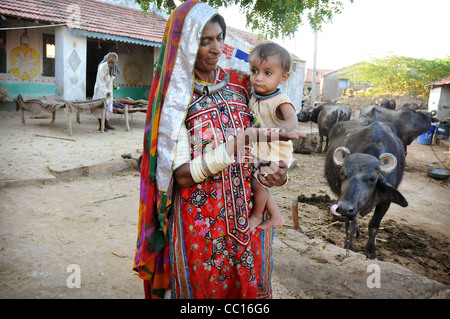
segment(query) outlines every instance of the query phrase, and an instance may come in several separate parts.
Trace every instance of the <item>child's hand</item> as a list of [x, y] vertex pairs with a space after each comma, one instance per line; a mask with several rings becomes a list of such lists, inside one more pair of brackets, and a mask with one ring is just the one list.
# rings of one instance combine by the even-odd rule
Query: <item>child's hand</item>
[[302, 133], [290, 133], [283, 129], [272, 129], [267, 133], [269, 133], [267, 142], [276, 141], [284, 141], [295, 140], [297, 139], [307, 137]]

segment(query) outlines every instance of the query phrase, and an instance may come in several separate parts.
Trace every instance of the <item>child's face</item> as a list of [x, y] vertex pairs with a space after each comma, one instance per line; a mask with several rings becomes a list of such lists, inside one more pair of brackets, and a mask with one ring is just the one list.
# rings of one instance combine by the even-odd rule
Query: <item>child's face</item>
[[250, 83], [258, 93], [266, 95], [275, 92], [279, 84], [284, 84], [289, 77], [289, 73], [284, 73], [284, 71], [279, 60], [279, 55], [272, 55], [263, 61], [257, 56], [252, 56], [250, 59]]

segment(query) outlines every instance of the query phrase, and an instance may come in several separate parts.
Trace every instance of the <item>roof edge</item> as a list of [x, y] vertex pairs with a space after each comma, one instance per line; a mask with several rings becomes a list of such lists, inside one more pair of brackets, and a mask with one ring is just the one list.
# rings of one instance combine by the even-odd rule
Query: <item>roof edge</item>
[[134, 38], [122, 36], [110, 34], [83, 30], [81, 29], [69, 28], [70, 33], [74, 35], [81, 36], [98, 39], [109, 40], [123, 42], [130, 43], [147, 46], [157, 47], [161, 47], [161, 43]]

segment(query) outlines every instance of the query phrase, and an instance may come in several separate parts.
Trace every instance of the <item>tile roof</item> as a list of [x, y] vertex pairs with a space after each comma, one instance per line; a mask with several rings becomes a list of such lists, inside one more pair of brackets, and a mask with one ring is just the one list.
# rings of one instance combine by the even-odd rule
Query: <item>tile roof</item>
[[258, 35], [232, 27], [228, 25], [227, 26], [227, 32], [229, 31], [236, 36], [244, 40], [250, 44], [254, 46], [256, 46], [259, 42], [264, 41], [266, 41], [266, 39]]
[[450, 85], [450, 75], [439, 80], [426, 85], [425, 88], [431, 88], [443, 86], [447, 86]]
[[143, 40], [153, 42], [161, 43], [164, 35], [166, 20], [163, 18], [151, 12], [145, 14], [141, 11], [97, 1], [92, 0], [0, 0], [0, 14], [4, 16], [10, 16], [55, 23], [66, 23], [74, 20], [73, 18], [79, 9], [80, 25], [73, 28], [91, 32], [107, 34]]

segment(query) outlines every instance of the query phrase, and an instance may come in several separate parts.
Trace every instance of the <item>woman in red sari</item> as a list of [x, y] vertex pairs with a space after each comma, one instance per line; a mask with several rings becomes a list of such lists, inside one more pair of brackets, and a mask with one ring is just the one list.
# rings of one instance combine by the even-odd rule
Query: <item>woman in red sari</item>
[[[225, 23], [213, 8], [199, 1], [186, 1], [174, 11], [168, 21], [150, 97], [144, 139], [144, 153], [142, 162], [138, 233], [138, 238], [134, 268], [143, 280], [147, 298], [165, 298], [170, 291], [172, 298], [271, 298], [272, 244], [273, 230], [249, 232], [248, 218], [253, 208], [251, 186], [253, 166], [248, 145], [257, 140], [260, 131], [252, 126], [252, 118], [247, 106], [249, 90], [247, 75], [236, 71], [224, 70], [217, 65], [226, 31]], [[270, 186], [283, 184], [286, 180], [287, 166], [281, 162], [278, 171], [260, 178], [261, 183]], [[279, 139], [299, 138], [294, 134], [280, 134]]]

